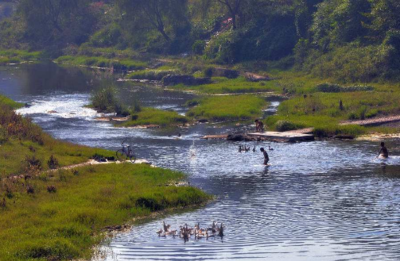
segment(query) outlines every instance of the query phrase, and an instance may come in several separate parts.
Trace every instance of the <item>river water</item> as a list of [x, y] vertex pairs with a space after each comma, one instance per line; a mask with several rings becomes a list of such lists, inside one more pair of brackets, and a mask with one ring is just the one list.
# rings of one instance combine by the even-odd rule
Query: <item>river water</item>
[[[233, 259], [244, 260], [256, 259], [269, 260], [398, 260], [400, 256], [400, 159], [399, 141], [389, 141], [388, 147], [394, 156], [385, 162], [374, 159], [379, 149], [376, 143], [365, 141], [319, 141], [293, 144], [260, 142], [247, 144], [258, 148], [271, 146], [271, 167], [262, 166], [263, 156], [258, 152], [239, 153], [237, 149], [239, 143], [200, 140], [203, 135], [224, 133], [241, 128], [235, 126], [199, 125], [183, 130], [149, 130], [114, 128], [108, 123], [93, 121], [97, 113], [83, 106], [89, 103], [90, 91], [111, 83], [113, 79], [106, 73], [59, 67], [53, 64], [41, 64], [18, 67], [0, 67], [0, 92], [18, 101], [30, 103], [32, 107], [20, 109], [19, 113], [29, 116], [46, 131], [57, 138], [85, 145], [115, 150], [125, 138], [133, 147], [140, 158], [145, 158], [158, 166], [186, 172], [192, 184], [216, 196], [216, 200], [204, 207], [190, 212], [172, 214], [162, 219], [145, 222], [103, 244], [101, 248], [104, 254], [99, 260], [189, 260]], [[185, 113], [183, 104], [194, 96], [189, 94], [164, 91], [158, 88], [142, 87], [118, 83], [121, 98], [128, 104], [138, 100], [144, 105]], [[224, 222], [227, 234], [223, 239], [217, 238], [194, 240], [185, 243], [178, 238], [159, 238], [155, 231], [160, 230], [163, 219], [175, 229], [186, 223], [192, 225], [198, 222], [204, 227], [211, 225], [212, 221]], [[178, 132], [182, 132], [182, 138], [176, 139]], [[267, 113], [273, 112], [273, 106]]]

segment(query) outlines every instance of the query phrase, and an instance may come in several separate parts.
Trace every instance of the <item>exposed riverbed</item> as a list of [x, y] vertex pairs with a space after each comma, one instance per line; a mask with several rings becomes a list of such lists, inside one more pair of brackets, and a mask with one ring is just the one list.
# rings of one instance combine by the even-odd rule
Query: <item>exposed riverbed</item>
[[[96, 112], [83, 106], [89, 103], [90, 92], [94, 89], [114, 82], [112, 77], [100, 72], [62, 68], [52, 64], [15, 67], [0, 67], [0, 92], [18, 101], [31, 104], [31, 108], [23, 108], [18, 112], [30, 117], [46, 131], [57, 138], [81, 144], [116, 150], [124, 139], [131, 144], [140, 158], [145, 158], [158, 166], [188, 172], [190, 183], [217, 196], [217, 200], [203, 208], [190, 212], [168, 216], [164, 220], [175, 228], [186, 223], [193, 225], [198, 222], [203, 226], [211, 225], [214, 220], [226, 224], [226, 234], [224, 238], [184, 242], [178, 238], [159, 238], [155, 232], [161, 227], [161, 220], [150, 221], [134, 227], [130, 232], [118, 235], [102, 248], [106, 253], [105, 260], [187, 260], [230, 259], [313, 260], [397, 260], [400, 254], [400, 156], [397, 140], [388, 141], [388, 146], [394, 157], [385, 162], [374, 159], [379, 149], [377, 142], [363, 141], [319, 141], [293, 144], [261, 142], [247, 144], [258, 148], [271, 146], [275, 149], [269, 152], [272, 166], [264, 167], [262, 153], [238, 153], [238, 143], [201, 140], [202, 136], [229, 132], [239, 128], [235, 126], [221, 127], [214, 125], [197, 125], [188, 129], [174, 130], [151, 130], [116, 128], [109, 123], [95, 121]], [[118, 83], [121, 96], [127, 104], [139, 100], [144, 105], [185, 113], [186, 109], [183, 104], [194, 96], [190, 94], [165, 91], [159, 88], [140, 87], [125, 83]], [[272, 114], [275, 108], [267, 109], [266, 114]], [[179, 131], [183, 137], [177, 139]]]

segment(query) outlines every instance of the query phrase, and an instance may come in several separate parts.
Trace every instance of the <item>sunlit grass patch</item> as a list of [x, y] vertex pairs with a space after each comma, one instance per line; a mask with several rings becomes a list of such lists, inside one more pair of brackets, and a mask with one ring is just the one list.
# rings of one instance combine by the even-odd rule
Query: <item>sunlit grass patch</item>
[[127, 127], [129, 126], [150, 125], [158, 125], [162, 127], [174, 126], [181, 125], [188, 122], [188, 119], [184, 116], [179, 115], [176, 111], [167, 111], [154, 108], [148, 108], [144, 107], [146, 108], [142, 108], [140, 112], [132, 112], [131, 119], [130, 121], [121, 124], [117, 124], [117, 126], [123, 126]]
[[230, 79], [223, 77], [213, 77], [212, 80], [214, 83], [188, 87], [183, 85], [179, 85], [172, 88], [180, 90], [192, 90], [197, 91], [201, 93], [213, 94], [234, 93], [247, 93], [266, 92], [279, 90], [274, 83], [270, 81], [264, 82], [253, 82], [247, 81], [244, 77], [240, 77], [236, 79]]
[[208, 97], [204, 98], [199, 101], [199, 105], [192, 108], [188, 111], [187, 116], [198, 118], [204, 118], [217, 121], [249, 120], [259, 117], [262, 113], [262, 109], [267, 105], [267, 102], [263, 99], [259, 97], [250, 95], [240, 95], [238, 96], [226, 96]]
[[[12, 260], [27, 259], [46, 260], [50, 259], [67, 260], [82, 258], [89, 259], [92, 253], [92, 247], [100, 242], [104, 235], [99, 233], [107, 226], [121, 225], [130, 219], [173, 207], [184, 207], [201, 203], [207, 201], [210, 197], [199, 190], [191, 187], [183, 187], [165, 186], [186, 177], [181, 173], [142, 165], [122, 164], [115, 164], [80, 168], [74, 171], [61, 171], [46, 175], [42, 175], [40, 179], [29, 180], [27, 184], [33, 188], [33, 193], [28, 194], [24, 186], [17, 184], [9, 184], [10, 197], [6, 199], [4, 207], [0, 207], [0, 255], [3, 260]], [[56, 192], [49, 192], [49, 186], [56, 188]], [[0, 192], [5, 193], [3, 187]]]
[[4, 65], [12, 63], [20, 63], [26, 61], [36, 61], [40, 60], [41, 52], [30, 52], [22, 50], [6, 49], [8, 50], [0, 50], [0, 65]]

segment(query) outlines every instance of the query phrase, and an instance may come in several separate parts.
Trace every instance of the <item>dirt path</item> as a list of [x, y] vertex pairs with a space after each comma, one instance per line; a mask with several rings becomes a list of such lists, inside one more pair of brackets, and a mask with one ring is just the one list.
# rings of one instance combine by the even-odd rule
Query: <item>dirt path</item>
[[[45, 171], [35, 175], [35, 177], [41, 174], [42, 173], [52, 173], [61, 170], [68, 170], [75, 169], [87, 166], [98, 165], [117, 164], [121, 164], [127, 162], [131, 162], [129, 161], [122, 162], [118, 161], [113, 161], [99, 162], [95, 160], [92, 159], [88, 161], [83, 163], [72, 165], [66, 166], [59, 168]], [[26, 174], [26, 175], [22, 174], [20, 175], [16, 175], [10, 176], [6, 178], [1, 179], [1, 181], [8, 179], [11, 180], [29, 179], [34, 177], [34, 176]], [[146, 160], [142, 159], [138, 159], [132, 164], [147, 164], [153, 166], [151, 163]]]

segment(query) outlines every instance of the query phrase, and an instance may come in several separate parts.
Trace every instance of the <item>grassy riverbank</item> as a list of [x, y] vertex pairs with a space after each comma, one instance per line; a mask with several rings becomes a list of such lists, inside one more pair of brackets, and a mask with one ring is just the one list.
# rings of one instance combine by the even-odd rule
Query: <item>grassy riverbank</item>
[[187, 115], [199, 119], [206, 119], [214, 121], [224, 121], [249, 120], [254, 119], [262, 115], [262, 110], [268, 103], [263, 99], [255, 96], [249, 95], [240, 95], [238, 96], [228, 96], [208, 97], [198, 100], [192, 101], [190, 105], [196, 105], [188, 111]]
[[139, 61], [126, 58], [109, 58], [93, 56], [61, 56], [54, 61], [59, 64], [63, 64], [77, 66], [97, 67], [102, 68], [112, 68], [115, 70], [125, 70], [129, 71], [136, 70], [140, 70], [144, 69], [148, 63]]
[[[186, 187], [165, 186], [175, 181], [186, 177], [181, 173], [140, 165], [124, 164], [114, 165], [87, 167], [69, 171], [60, 171], [49, 174], [43, 174], [37, 179], [27, 182], [34, 192], [27, 193], [24, 182], [7, 183], [7, 191], [1, 191], [6, 195], [5, 206], [0, 208], [0, 256], [5, 260], [33, 259], [38, 260], [67, 260], [80, 258], [89, 259], [92, 253], [92, 247], [100, 242], [103, 238], [101, 232], [104, 227], [122, 224], [135, 217], [148, 215], [152, 212], [174, 207], [183, 207], [208, 201], [209, 197], [198, 189]], [[56, 191], [49, 192], [49, 186], [55, 187]]]
[[154, 108], [145, 107], [139, 112], [133, 112], [130, 116], [130, 120], [126, 122], [120, 123], [116, 123], [116, 126], [132, 127], [137, 126], [153, 125], [157, 125], [161, 127], [172, 127], [184, 124], [189, 121], [187, 117], [179, 115], [176, 111], [167, 111]]
[[[30, 121], [13, 113], [13, 107], [17, 106], [1, 96], [0, 103], [0, 166], [2, 182], [0, 188], [0, 260], [54, 260], [89, 259], [93, 252], [93, 247], [104, 239], [103, 229], [108, 226], [122, 225], [133, 218], [147, 216], [153, 212], [178, 207], [185, 207], [202, 203], [210, 199], [208, 195], [198, 189], [191, 187], [177, 187], [168, 185], [185, 178], [184, 174], [174, 171], [151, 167], [146, 165], [118, 164], [96, 165], [67, 170], [45, 171], [51, 168], [56, 168], [74, 163], [84, 162], [96, 154], [113, 157], [114, 152], [81, 146], [55, 140]], [[23, 174], [23, 178], [17, 178], [15, 174]], [[13, 178], [5, 178], [10, 174], [14, 174]]]
[[0, 65], [14, 64], [15, 63], [16, 64], [24, 62], [32, 62], [40, 60], [41, 52], [30, 52], [22, 50], [18, 50], [10, 49], [8, 50], [0, 50]]
[[[43, 132], [40, 127], [33, 123], [28, 119], [14, 113], [13, 109], [20, 107], [21, 105], [3, 96], [0, 96], [0, 160], [0, 177], [4, 177], [13, 174], [27, 174], [32, 171], [44, 171], [54, 167], [59, 167], [86, 162], [96, 154], [100, 154], [109, 157], [114, 156], [114, 153], [105, 150], [94, 148], [90, 148], [56, 140], [49, 135]], [[54, 164], [47, 164], [53, 156]]]
[[180, 90], [188, 90], [197, 92], [203, 94], [232, 94], [251, 93], [266, 92], [270, 92], [278, 90], [277, 86], [272, 82], [253, 82], [247, 81], [244, 77], [240, 77], [236, 79], [229, 79], [225, 77], [212, 77], [212, 83], [203, 85], [193, 86], [187, 87], [189, 86], [179, 85], [172, 87], [173, 89]]

